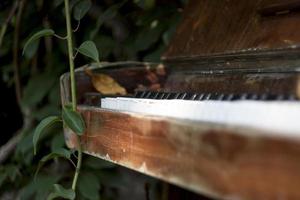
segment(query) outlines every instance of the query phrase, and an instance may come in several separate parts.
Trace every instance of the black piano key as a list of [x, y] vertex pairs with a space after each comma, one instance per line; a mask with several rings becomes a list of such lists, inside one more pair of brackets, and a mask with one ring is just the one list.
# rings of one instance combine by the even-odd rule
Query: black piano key
[[165, 99], [173, 99], [192, 100], [196, 100], [200, 101], [207, 100], [230, 101], [241, 100], [249, 100], [270, 101], [280, 101], [287, 100], [291, 101], [298, 100], [298, 99], [295, 95], [273, 94], [264, 93], [262, 94], [253, 94], [245, 93], [237, 94], [231, 93], [227, 94], [221, 93], [184, 93], [166, 92], [144, 91], [136, 91], [132, 97], [136, 98]]
[[191, 100], [195, 100], [197, 96], [197, 94], [192, 94], [192, 95], [190, 99]]
[[143, 98], [146, 93], [146, 91], [139, 91], [136, 93], [136, 97], [139, 98]]
[[203, 98], [203, 100], [210, 100], [211, 96], [211, 93], [209, 93], [205, 94], [205, 96]]
[[223, 100], [225, 95], [222, 93], [213, 93], [210, 98], [210, 100], [219, 100], [217, 101]]
[[264, 94], [261, 94], [259, 100], [265, 101], [266, 99], [267, 101], [268, 96], [265, 92]]
[[174, 99], [178, 99], [181, 94], [182, 93], [175, 93], [174, 98]]
[[191, 99], [194, 94], [192, 93], [184, 93], [186, 94], [184, 98], [186, 100], [191, 100]]
[[232, 95], [231, 101], [240, 100], [242, 95], [240, 94], [233, 94], [233, 97]]
[[218, 97], [218, 93], [212, 93], [210, 97], [209, 96], [209, 100], [216, 100]]
[[216, 100], [219, 100], [220, 101], [224, 100], [225, 94], [219, 94]]
[[248, 98], [250, 100], [255, 100], [259, 99], [259, 95], [255, 94], [250, 94]]
[[286, 99], [285, 95], [281, 94], [283, 95], [277, 95], [277, 96], [276, 100], [283, 101], [281, 100], [286, 100]]
[[159, 91], [157, 98], [158, 99], [163, 99], [165, 94], [166, 93], [160, 92]]
[[169, 99], [169, 96], [172, 94], [170, 93], [165, 93], [164, 98], [165, 99]]
[[143, 98], [147, 98], [146, 99], [150, 98], [150, 97], [152, 93], [151, 91], [148, 91], [144, 96]]
[[297, 100], [296, 96], [294, 95], [289, 95], [288, 98], [288, 100], [292, 101]]
[[269, 94], [267, 97], [267, 100], [272, 100], [272, 101], [277, 99], [278, 95], [273, 94]]
[[140, 96], [142, 92], [140, 91], [136, 91], [133, 96], [135, 98], [140, 98]]
[[233, 100], [234, 96], [234, 94], [230, 93], [231, 94], [226, 94], [223, 99], [227, 101], [229, 101]]
[[194, 99], [202, 101], [205, 95], [204, 93], [200, 94]]
[[177, 98], [180, 99], [185, 99], [186, 95], [186, 93], [184, 93], [180, 94], [181, 95]]
[[243, 93], [242, 95], [241, 93], [240, 100], [247, 100], [249, 98], [249, 94], [245, 93]]
[[168, 97], [166, 98], [169, 99], [175, 99], [175, 95], [176, 97], [177, 93], [169, 93]]
[[157, 99], [157, 98], [159, 94], [158, 92], [153, 92], [153, 96], [152, 94], [153, 98], [153, 99]]
[[155, 99], [155, 95], [156, 97], [157, 92], [154, 92], [152, 91], [150, 96], [148, 97], [151, 99]]

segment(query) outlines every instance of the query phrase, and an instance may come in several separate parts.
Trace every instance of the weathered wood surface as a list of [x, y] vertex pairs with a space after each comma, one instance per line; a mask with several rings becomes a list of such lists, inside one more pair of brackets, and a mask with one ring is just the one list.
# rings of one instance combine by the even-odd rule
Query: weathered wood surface
[[216, 73], [198, 73], [195, 71], [192, 73], [172, 73], [168, 76], [164, 86], [164, 90], [168, 91], [204, 93], [243, 94], [243, 93], [258, 94], [273, 94], [292, 95], [300, 97], [300, 77], [298, 72], [290, 73], [280, 73], [276, 72], [270, 73], [235, 73], [231, 72]]
[[[242, 128], [232, 127], [196, 122], [176, 120], [132, 114], [114, 112], [92, 107], [79, 106], [78, 110], [83, 114], [87, 127], [87, 131], [81, 138], [84, 151], [89, 154], [121, 165], [140, 172], [159, 178], [187, 189], [221, 199], [300, 199], [300, 142], [299, 138], [291, 140], [284, 138], [270, 138], [264, 132]], [[76, 143], [71, 133], [66, 133], [68, 147], [73, 147]]]
[[167, 61], [175, 59], [180, 60], [187, 58], [193, 58], [200, 59], [213, 55], [226, 55], [231, 54], [240, 55], [252, 53], [256, 55], [263, 54], [270, 51], [275, 51], [275, 55], [282, 55], [282, 52], [299, 50], [300, 38], [300, 22], [299, 1], [295, 0], [228, 0], [224, 1], [198, 0], [190, 0], [183, 13], [183, 19], [170, 43], [169, 47], [163, 57]]
[[[79, 106], [78, 110], [83, 113], [87, 127], [86, 133], [82, 137], [84, 152], [166, 181], [196, 192], [221, 199], [300, 199], [300, 138], [271, 137], [270, 133], [239, 127], [231, 127], [224, 125], [210, 124], [165, 118], [153, 117], [129, 113], [113, 112], [95, 107], [97, 103], [89, 105], [85, 104], [85, 93], [94, 91], [89, 78], [80, 68], [76, 73]], [[219, 74], [201, 75], [201, 71], [196, 73], [188, 68], [179, 70], [156, 68], [157, 64], [150, 68], [147, 64], [140, 68], [102, 69], [98, 72], [110, 75], [118, 82], [122, 82], [122, 86], [132, 93], [137, 88], [142, 85], [146, 90], [155, 85], [159, 85], [156, 90], [169, 90], [200, 91], [204, 92], [213, 90], [233, 92], [244, 91], [275, 93], [285, 92], [295, 94], [299, 84], [298, 75], [293, 73], [271, 74], [250, 73], [234, 74]], [[61, 79], [62, 104], [66, 104], [70, 100], [69, 77], [66, 73]], [[71, 149], [77, 145], [72, 134], [66, 130], [65, 135], [67, 144]], [[126, 82], [131, 79], [136, 81]]]

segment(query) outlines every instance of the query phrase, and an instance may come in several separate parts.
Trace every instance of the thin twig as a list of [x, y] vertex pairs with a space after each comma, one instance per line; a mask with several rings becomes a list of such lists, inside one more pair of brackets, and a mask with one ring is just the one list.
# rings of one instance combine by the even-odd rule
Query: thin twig
[[78, 49], [76, 49], [76, 51], [74, 55], [72, 57], [74, 61], [75, 59], [78, 54]]
[[[21, 98], [22, 94], [20, 77], [19, 70], [19, 44], [20, 28], [22, 16], [23, 11], [25, 6], [26, 0], [21, 0], [19, 3], [19, 7], [16, 18], [16, 24], [14, 32], [13, 51], [13, 68], [14, 72], [15, 88], [17, 101], [20, 108], [21, 108]], [[0, 147], [0, 163], [4, 162], [8, 157], [14, 150], [17, 144], [22, 137], [23, 136], [23, 132], [28, 129], [31, 125], [32, 124], [32, 120], [29, 116], [29, 109], [21, 109], [22, 111], [24, 122], [23, 121], [23, 126], [7, 143]], [[8, 23], [10, 20], [9, 18]], [[13, 14], [10, 15], [13, 16]]]
[[12, 7], [11, 8], [7, 17], [3, 23], [2, 28], [1, 26], [0, 39], [0, 47], [1, 49], [3, 39], [6, 32], [7, 27], [8, 23], [9, 23], [14, 15], [16, 10], [18, 6], [19, 0], [16, 0]]
[[[45, 37], [44, 39], [45, 43], [45, 47], [46, 51], [45, 59], [47, 60], [46, 64], [46, 68], [50, 69], [51, 68], [53, 67], [53, 51], [52, 53], [53, 48], [52, 37]], [[50, 29], [51, 27], [51, 25], [47, 17], [43, 20], [43, 23], [44, 27]]]
[[13, 52], [13, 61], [14, 73], [15, 89], [17, 101], [20, 107], [21, 103], [21, 101], [22, 93], [20, 75], [19, 68], [20, 68], [19, 63], [19, 53], [18, 55], [19, 49], [19, 43], [20, 29], [22, 16], [26, 0], [21, 0], [17, 14], [16, 20], [16, 24], [14, 32]]
[[56, 34], [53, 35], [56, 37], [56, 38], [64, 40], [67, 39], [67, 36], [62, 37], [64, 36], [60, 36]]
[[80, 21], [82, 20], [78, 20], [77, 26], [76, 27], [73, 31], [74, 33], [78, 31], [80, 26]]
[[0, 164], [2, 164], [9, 156], [15, 149], [16, 146], [22, 137], [25, 132], [32, 127], [33, 123], [33, 120], [30, 116], [29, 118], [30, 112], [29, 108], [28, 110], [24, 110], [24, 122], [22, 128], [18, 130], [14, 136], [3, 145], [0, 148]]
[[2, 164], [8, 157], [15, 148], [20, 139], [22, 134], [21, 135], [22, 129], [21, 129], [11, 138], [10, 139], [7, 143], [0, 147], [0, 163]]
[[73, 161], [72, 159], [68, 159], [75, 169], [76, 169], [76, 165]]

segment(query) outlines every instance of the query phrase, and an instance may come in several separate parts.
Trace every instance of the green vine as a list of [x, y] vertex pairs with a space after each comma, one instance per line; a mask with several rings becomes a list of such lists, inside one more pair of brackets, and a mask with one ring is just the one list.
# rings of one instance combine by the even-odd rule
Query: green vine
[[[49, 195], [48, 199], [53, 199], [59, 197], [67, 199], [75, 199], [76, 193], [76, 187], [81, 167], [82, 161], [82, 149], [80, 140], [80, 136], [85, 132], [85, 123], [81, 115], [77, 110], [76, 91], [75, 69], [74, 64], [74, 60], [75, 58], [73, 49], [72, 32], [70, 13], [70, 9], [69, 0], [64, 0], [65, 12], [65, 17], [67, 32], [67, 36], [64, 38], [57, 35], [54, 30], [50, 29], [44, 29], [36, 33], [29, 38], [24, 47], [23, 52], [24, 53], [34, 41], [38, 40], [42, 37], [51, 36], [64, 40], [65, 38], [67, 41], [68, 50], [69, 66], [70, 77], [71, 97], [71, 105], [64, 105], [62, 111], [62, 116], [50, 116], [41, 121], [35, 130], [33, 137], [34, 153], [36, 155], [38, 141], [41, 135], [54, 124], [63, 122], [66, 126], [72, 130], [76, 135], [78, 143], [77, 148], [77, 162], [75, 167], [75, 171], [73, 179], [71, 189], [66, 189], [62, 186], [58, 184], [54, 184], [53, 192]], [[86, 56], [91, 58], [99, 64], [99, 58], [98, 51], [95, 45], [92, 41], [84, 41], [76, 51]], [[63, 157], [70, 161], [73, 165], [73, 162], [70, 157], [72, 151], [64, 149], [60, 149], [55, 152], [53, 152], [43, 157], [40, 162], [38, 169], [39, 170], [43, 163], [50, 159], [53, 159], [57, 157]], [[75, 18], [77, 19], [79, 24], [80, 20], [84, 15], [87, 11], [90, 6], [89, 4], [81, 4], [81, 7], [77, 8], [77, 13]]]
[[[70, 15], [69, 0], [64, 0], [65, 6], [66, 23], [67, 29], [67, 33], [68, 53], [69, 61], [70, 73], [71, 87], [72, 107], [73, 111], [76, 111], [77, 104], [76, 97], [76, 86], [75, 77], [74, 66], [73, 53], [72, 34], [71, 22]], [[75, 191], [78, 178], [80, 171], [82, 160], [82, 152], [80, 139], [77, 135], [78, 147], [78, 156], [76, 168], [72, 184], [72, 190]]]

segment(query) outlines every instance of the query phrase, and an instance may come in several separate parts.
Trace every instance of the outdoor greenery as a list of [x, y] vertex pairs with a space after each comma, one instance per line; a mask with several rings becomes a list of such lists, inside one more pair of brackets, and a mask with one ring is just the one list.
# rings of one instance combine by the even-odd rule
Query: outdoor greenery
[[[55, 0], [51, 1], [37, 0], [1, 0], [0, 5], [0, 59], [1, 83], [7, 91], [15, 91], [15, 95], [7, 95], [7, 107], [11, 106], [14, 121], [6, 121], [13, 127], [7, 130], [2, 128], [3, 142], [1, 138], [0, 157], [0, 199], [47, 199], [50, 193], [56, 191], [52, 195], [73, 199], [75, 195], [74, 191], [75, 187], [73, 178], [76, 170], [74, 161], [81, 160], [80, 154], [70, 151], [65, 147], [62, 129], [61, 118], [55, 116], [62, 116], [64, 123], [74, 131], [80, 134], [84, 129], [84, 123], [76, 111], [75, 91], [73, 91], [72, 105], [61, 108], [60, 102], [59, 81], [60, 75], [73, 69], [89, 62], [131, 60], [137, 60], [158, 62], [161, 54], [165, 49], [180, 19], [181, 9], [186, 2], [169, 0], [159, 1], [152, 0], [112, 1], [70, 0], [69, 9], [65, 9], [66, 4], [69, 0]], [[89, 156], [84, 156], [81, 170], [78, 179], [76, 194], [76, 199], [117, 199], [117, 193], [113, 192], [122, 184], [114, 165]], [[67, 23], [68, 11], [71, 17]]]

